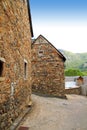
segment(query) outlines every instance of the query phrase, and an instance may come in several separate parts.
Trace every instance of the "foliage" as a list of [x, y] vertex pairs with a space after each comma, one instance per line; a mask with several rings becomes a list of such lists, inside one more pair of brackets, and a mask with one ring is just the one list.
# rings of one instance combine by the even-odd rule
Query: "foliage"
[[62, 54], [66, 57], [65, 66], [65, 70], [70, 69], [76, 69], [82, 71], [84, 75], [87, 75], [87, 53], [73, 53], [68, 51], [62, 50], [58, 50], [61, 51]]
[[80, 70], [76, 69], [67, 69], [69, 70], [65, 70], [65, 76], [84, 76], [84, 75]]
[[87, 71], [82, 71], [83, 75], [86, 76], [87, 76]]

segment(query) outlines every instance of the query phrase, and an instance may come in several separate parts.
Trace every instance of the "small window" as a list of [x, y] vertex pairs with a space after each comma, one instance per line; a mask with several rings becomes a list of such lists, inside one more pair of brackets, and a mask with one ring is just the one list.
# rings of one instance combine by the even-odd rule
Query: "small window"
[[44, 52], [43, 50], [39, 50], [38, 54], [39, 56], [43, 56]]
[[14, 94], [14, 83], [12, 81], [11, 86], [11, 96], [15, 95]]
[[28, 78], [27, 77], [27, 73], [28, 69], [27, 66], [27, 62], [28, 61], [24, 60], [24, 79]]
[[3, 72], [3, 61], [0, 60], [0, 78], [2, 76]]

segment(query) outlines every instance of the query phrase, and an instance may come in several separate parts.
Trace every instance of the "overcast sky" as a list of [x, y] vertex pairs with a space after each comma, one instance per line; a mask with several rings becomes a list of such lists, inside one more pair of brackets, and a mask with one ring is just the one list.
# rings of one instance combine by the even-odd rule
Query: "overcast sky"
[[32, 18], [33, 30], [35, 39], [36, 38], [41, 34], [45, 37], [58, 49], [62, 49], [73, 52], [77, 53], [80, 52], [87, 52], [87, 15], [87, 0], [30, 0], [30, 5]]

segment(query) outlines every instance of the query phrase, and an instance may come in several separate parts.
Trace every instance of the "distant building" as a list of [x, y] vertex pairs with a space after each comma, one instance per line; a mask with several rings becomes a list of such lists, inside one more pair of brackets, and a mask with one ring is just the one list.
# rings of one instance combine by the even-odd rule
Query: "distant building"
[[30, 105], [31, 97], [31, 38], [33, 35], [31, 19], [29, 4], [29, 1], [27, 0], [0, 0], [0, 130], [7, 130], [13, 122], [23, 110], [25, 107], [26, 106]]
[[77, 85], [79, 85], [81, 88], [81, 94], [85, 96], [87, 96], [87, 76], [82, 77], [81, 75], [80, 77], [78, 77], [76, 81]]
[[76, 80], [76, 84], [79, 86], [83, 84], [84, 84], [84, 78], [81, 76], [79, 76]]
[[42, 94], [51, 95], [61, 97], [65, 97], [65, 84], [64, 67], [64, 63], [66, 59], [65, 58], [45, 37], [44, 38], [41, 34], [32, 44], [32, 90], [35, 92]]

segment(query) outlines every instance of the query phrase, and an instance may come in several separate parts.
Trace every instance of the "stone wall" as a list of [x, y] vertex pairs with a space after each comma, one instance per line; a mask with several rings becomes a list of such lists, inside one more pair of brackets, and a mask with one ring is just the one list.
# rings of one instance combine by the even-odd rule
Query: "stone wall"
[[68, 94], [74, 94], [81, 95], [81, 87], [75, 87], [77, 88], [72, 88], [68, 89], [70, 88], [66, 89], [65, 88], [65, 93]]
[[63, 58], [60, 53], [60, 52], [57, 51], [55, 47], [53, 47], [53, 45], [48, 42], [43, 36], [39, 36], [32, 45], [32, 88], [33, 92], [36, 92], [42, 94], [40, 93], [47, 95], [51, 95], [61, 97], [65, 97], [65, 86], [64, 69], [64, 62]]
[[30, 61], [31, 55], [31, 35], [29, 18], [28, 13], [27, 4], [25, 1], [21, 0], [0, 0], [0, 130], [7, 130], [12, 123], [18, 116], [20, 113], [25, 107], [29, 102], [30, 97], [31, 99], [31, 59]]
[[81, 84], [81, 94], [85, 96], [87, 96], [87, 84], [83, 84], [82, 86]]

